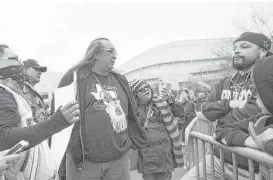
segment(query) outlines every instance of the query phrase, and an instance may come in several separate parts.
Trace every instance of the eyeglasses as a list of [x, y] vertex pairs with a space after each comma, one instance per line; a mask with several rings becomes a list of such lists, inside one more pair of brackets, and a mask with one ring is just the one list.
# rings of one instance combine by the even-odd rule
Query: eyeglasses
[[148, 85], [143, 87], [139, 89], [138, 88], [138, 92], [142, 93], [147, 92], [150, 88]]
[[249, 87], [251, 94], [252, 97], [257, 98], [258, 97], [258, 93], [255, 85], [254, 84], [250, 84], [252, 85], [249, 85]]
[[117, 51], [113, 48], [107, 49], [102, 48], [103, 51], [106, 52], [107, 52], [112, 55], [117, 55]]

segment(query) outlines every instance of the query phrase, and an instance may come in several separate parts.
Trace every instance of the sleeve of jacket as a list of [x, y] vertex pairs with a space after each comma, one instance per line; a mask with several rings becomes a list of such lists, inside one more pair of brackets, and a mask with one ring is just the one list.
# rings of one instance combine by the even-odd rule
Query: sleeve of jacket
[[229, 104], [230, 102], [230, 100], [225, 99], [219, 102], [205, 102], [202, 104], [201, 111], [196, 115], [200, 118], [205, 119], [209, 121], [214, 121], [218, 119], [219, 118], [232, 110]]
[[261, 112], [261, 110], [258, 106], [256, 102], [256, 99], [252, 98], [249, 98], [243, 108], [237, 108], [233, 109], [232, 116], [232, 117], [238, 121], [249, 118], [249, 117], [254, 116], [259, 113]]
[[258, 115], [250, 117], [250, 118], [237, 122], [229, 124], [224, 124], [216, 128], [216, 129], [213, 135], [213, 138], [217, 141], [223, 144], [231, 146], [243, 146], [243, 143], [246, 138], [250, 136], [248, 130], [249, 122], [254, 122], [263, 115], [259, 114]]
[[28, 141], [30, 145], [28, 148], [30, 148], [40, 143], [48, 138], [54, 134], [69, 126], [68, 122], [65, 119], [59, 110], [46, 121], [40, 123], [32, 126], [22, 127], [18, 127], [18, 125], [22, 121], [17, 108], [17, 104], [12, 94], [0, 88], [0, 151], [5, 150], [10, 148], [20, 141], [24, 140]]
[[131, 90], [129, 86], [129, 83], [125, 76], [121, 75], [119, 75], [124, 83], [125, 88], [128, 90], [128, 100], [131, 101], [131, 106], [128, 107], [128, 113], [127, 117], [128, 121], [128, 129], [130, 138], [132, 142], [132, 144], [131, 148], [137, 150], [144, 148], [147, 146], [147, 137], [145, 131], [141, 128], [140, 121], [136, 114], [137, 105], [135, 100], [132, 94]]

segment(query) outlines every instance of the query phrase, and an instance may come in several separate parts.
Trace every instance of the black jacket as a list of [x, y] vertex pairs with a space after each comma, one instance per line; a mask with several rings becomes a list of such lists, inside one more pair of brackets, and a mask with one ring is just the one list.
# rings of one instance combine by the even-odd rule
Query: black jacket
[[[69, 141], [68, 148], [72, 154], [74, 161], [78, 168], [80, 168], [85, 159], [86, 150], [83, 142], [85, 137], [84, 135], [84, 131], [80, 130], [84, 127], [85, 121], [84, 123], [85, 115], [84, 111], [85, 103], [85, 96], [86, 90], [87, 80], [90, 70], [86, 68], [82, 68], [81, 70], [77, 71], [77, 98], [79, 102], [80, 108], [80, 117], [81, 117], [80, 121], [75, 124]], [[117, 80], [124, 89], [128, 97], [128, 114], [127, 118], [128, 122], [128, 128], [129, 136], [131, 140], [132, 144], [131, 148], [139, 150], [146, 147], [147, 142], [147, 138], [145, 133], [141, 127], [138, 119], [136, 113], [136, 103], [133, 97], [127, 80], [124, 76], [112, 71], [112, 74]], [[68, 85], [72, 83], [74, 79], [73, 70], [74, 69], [70, 69], [64, 76], [59, 84], [59, 87], [63, 87]], [[64, 157], [59, 170], [59, 176], [65, 176], [65, 157]], [[81, 146], [79, 147], [74, 145], [76, 141], [80, 141]]]

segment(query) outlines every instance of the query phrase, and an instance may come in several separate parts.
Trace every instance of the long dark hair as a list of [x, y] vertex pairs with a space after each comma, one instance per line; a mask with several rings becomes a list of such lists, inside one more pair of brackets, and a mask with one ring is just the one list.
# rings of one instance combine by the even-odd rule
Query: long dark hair
[[[101, 52], [102, 47], [103, 47], [101, 42], [104, 40], [109, 41], [110, 41], [109, 39], [105, 38], [97, 38], [91, 42], [88, 47], [85, 54], [84, 58], [78, 63], [73, 67], [71, 68], [76, 71], [85, 70], [84, 72], [86, 72], [85, 75], [88, 76], [89, 72], [90, 74], [90, 70], [94, 65], [96, 60], [96, 55], [100, 52]], [[88, 74], [86, 74], [87, 72]]]

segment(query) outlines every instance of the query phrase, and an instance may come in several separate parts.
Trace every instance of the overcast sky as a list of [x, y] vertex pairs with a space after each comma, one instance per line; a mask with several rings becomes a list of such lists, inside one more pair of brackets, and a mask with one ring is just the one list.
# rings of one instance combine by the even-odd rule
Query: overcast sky
[[135, 3], [130, 1], [126, 3], [118, 2], [101, 2], [74, 0], [47, 0], [43, 1], [35, 0], [2, 0], [1, 3], [0, 43], [8, 44], [15, 50], [22, 59], [31, 58], [35, 58], [42, 64], [48, 66], [49, 70], [54, 71], [64, 72], [81, 59], [90, 42], [97, 37], [106, 37], [112, 40], [118, 52], [118, 56], [116, 67], [129, 60], [135, 56], [153, 47], [169, 42], [190, 39], [230, 37], [238, 36], [239, 31], [236, 24], [247, 23], [251, 17], [252, 7], [262, 10], [265, 15], [272, 13], [273, 5], [272, 1], [258, 4], [253, 2], [232, 3], [196, 2], [191, 3], [183, 2], [155, 2], [157, 1]]

